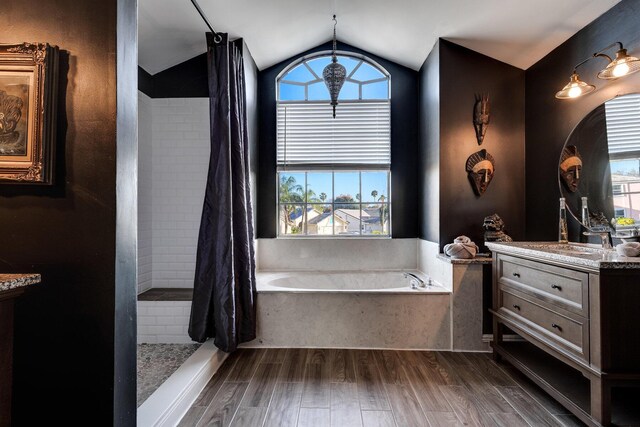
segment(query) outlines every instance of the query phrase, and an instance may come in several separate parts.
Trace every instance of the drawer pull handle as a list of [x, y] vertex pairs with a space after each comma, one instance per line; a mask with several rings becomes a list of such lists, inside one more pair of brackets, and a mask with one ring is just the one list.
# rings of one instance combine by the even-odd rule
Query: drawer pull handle
[[520, 274], [515, 272], [513, 274], [514, 277], [520, 278]]
[[557, 331], [562, 331], [562, 327], [554, 323], [551, 324], [552, 328], [559, 330]]
[[521, 309], [519, 305], [513, 305], [513, 308], [519, 311]]
[[559, 291], [562, 291], [562, 287], [558, 285], [554, 284], [552, 284], [551, 287], [553, 289], [555, 289]]

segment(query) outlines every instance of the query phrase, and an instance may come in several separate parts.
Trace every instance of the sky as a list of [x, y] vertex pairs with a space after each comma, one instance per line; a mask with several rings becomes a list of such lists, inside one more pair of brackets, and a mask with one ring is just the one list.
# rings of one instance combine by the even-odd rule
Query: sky
[[631, 175], [638, 176], [640, 167], [640, 159], [634, 159], [630, 160], [613, 160], [610, 162], [611, 166], [611, 173], [618, 174]]

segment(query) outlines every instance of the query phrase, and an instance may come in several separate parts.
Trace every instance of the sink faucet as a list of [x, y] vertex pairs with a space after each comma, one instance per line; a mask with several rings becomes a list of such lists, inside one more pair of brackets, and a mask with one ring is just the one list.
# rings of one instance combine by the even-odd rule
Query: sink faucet
[[[415, 289], [419, 286], [421, 287], [425, 287], [425, 282], [419, 277], [415, 274], [410, 272], [405, 272], [403, 273], [405, 278], [411, 277], [411, 286], [414, 290]], [[417, 283], [418, 285], [415, 284]]]
[[588, 236], [600, 236], [603, 250], [604, 249], [612, 249], [612, 241], [610, 231], [606, 230], [604, 231], [587, 231], [583, 232], [583, 235]]

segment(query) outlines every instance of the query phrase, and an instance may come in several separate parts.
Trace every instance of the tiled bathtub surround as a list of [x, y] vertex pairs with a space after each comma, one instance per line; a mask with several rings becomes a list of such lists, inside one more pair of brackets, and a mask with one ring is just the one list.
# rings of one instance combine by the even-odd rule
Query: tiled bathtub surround
[[373, 239], [361, 238], [337, 239], [292, 238], [288, 239], [258, 239], [258, 269], [262, 271], [273, 271], [294, 270], [299, 271], [322, 270], [336, 271], [371, 270], [400, 270], [407, 269], [414, 270], [417, 266], [417, 252], [416, 239]]
[[[439, 258], [439, 244], [416, 239], [357, 239], [352, 240], [292, 239], [259, 239], [258, 338], [247, 346], [385, 348], [486, 351], [489, 347], [482, 340], [482, 287], [483, 273], [481, 264], [455, 264]], [[398, 271], [417, 270], [439, 284], [438, 292], [420, 292], [407, 289], [409, 285]], [[367, 289], [360, 284], [371, 274], [376, 272], [394, 282], [377, 290]], [[318, 290], [310, 289], [308, 274], [329, 276], [338, 286], [333, 290], [318, 281]], [[286, 289], [264, 286], [265, 279], [274, 278], [277, 271], [284, 272], [287, 279]], [[301, 281], [300, 287], [289, 283], [296, 280], [296, 270]], [[354, 275], [351, 291], [345, 278]], [[404, 286], [405, 292], [395, 291]], [[399, 279], [391, 279], [395, 273]]]
[[436, 280], [440, 281], [444, 287], [452, 291], [451, 298], [451, 346], [452, 350], [469, 351], [488, 351], [489, 347], [482, 339], [483, 333], [482, 329], [483, 309], [483, 265], [491, 264], [491, 260], [486, 257], [480, 257], [474, 260], [453, 260], [439, 253], [439, 244], [418, 238], [418, 270], [427, 271]]
[[138, 301], [138, 343], [166, 343], [185, 344], [194, 342], [188, 336], [188, 326], [191, 307], [191, 301]]
[[451, 345], [450, 294], [392, 294], [326, 293], [322, 294], [306, 293], [278, 292], [274, 293], [258, 293], [258, 339], [249, 343], [248, 346], [289, 347], [294, 344], [298, 347], [343, 348], [444, 349], [449, 349]]

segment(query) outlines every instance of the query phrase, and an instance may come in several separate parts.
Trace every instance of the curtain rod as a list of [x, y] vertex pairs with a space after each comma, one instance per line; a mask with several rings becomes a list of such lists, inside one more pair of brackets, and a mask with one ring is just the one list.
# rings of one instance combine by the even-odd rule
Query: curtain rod
[[214, 30], [211, 24], [205, 15], [203, 11], [199, 5], [196, 0], [191, 0], [192, 3], [198, 12], [205, 23], [213, 34], [214, 36], [214, 42], [219, 43], [222, 41], [222, 36]]

